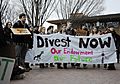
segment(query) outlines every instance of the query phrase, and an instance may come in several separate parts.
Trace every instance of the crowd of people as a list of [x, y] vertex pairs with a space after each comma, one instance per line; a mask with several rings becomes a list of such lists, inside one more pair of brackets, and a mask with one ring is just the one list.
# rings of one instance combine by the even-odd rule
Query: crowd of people
[[[12, 25], [12, 22], [7, 22], [2, 32], [4, 32], [5, 40], [7, 44], [11, 44], [15, 43], [16, 47], [15, 45], [16, 54], [15, 63], [12, 74], [11, 79], [19, 79], [24, 78], [24, 73], [29, 71], [33, 69], [28, 65], [31, 65], [27, 62], [25, 62], [25, 59], [26, 53], [28, 50], [28, 49], [32, 48], [33, 42], [33, 33], [44, 35], [45, 34], [51, 34], [56, 33], [65, 34], [69, 35], [80, 36], [79, 32], [77, 31], [80, 31], [76, 28], [73, 28], [71, 22], [66, 23], [68, 24], [63, 24], [61, 28], [58, 30], [59, 29], [54, 29], [54, 26], [50, 26], [46, 29], [47, 28], [39, 26], [37, 25], [33, 27], [35, 28], [31, 28], [28, 24], [25, 23], [26, 19], [26, 15], [23, 13], [19, 15], [19, 20], [15, 23]], [[112, 35], [114, 39], [116, 47], [117, 51], [116, 49], [117, 55], [117, 61], [119, 64], [119, 45], [120, 45], [118, 41], [120, 38], [120, 37], [115, 31], [113, 27], [114, 26], [111, 26], [107, 28], [103, 31], [98, 28], [95, 27], [90, 30], [84, 26], [79, 30], [81, 30], [85, 32], [86, 32], [84, 36], [94, 36], [110, 33], [112, 33]], [[19, 36], [13, 35], [13, 34], [10, 28], [27, 28], [31, 33], [31, 35], [29, 36]], [[68, 63], [63, 63], [63, 66], [61, 62], [53, 64], [54, 63], [47, 64], [49, 63], [41, 63], [39, 64], [40, 68], [53, 67], [55, 67], [55, 64], [56, 64], [57, 64], [57, 68], [60, 69], [67, 69], [68, 67]], [[104, 64], [104, 68], [107, 68], [109, 70], [114, 70], [116, 69], [114, 65], [114, 63], [110, 63], [112, 64]], [[71, 63], [71, 67], [74, 68], [81, 68], [80, 63]], [[94, 65], [96, 64], [93, 64], [93, 68], [97, 67], [100, 68], [100, 64]], [[83, 68], [87, 68], [87, 64], [83, 64]]]
[[[119, 63], [119, 44], [120, 46], [118, 39], [119, 41], [120, 37], [115, 31], [113, 26], [110, 26], [104, 30], [99, 30], [99, 28], [94, 27], [90, 30], [84, 26], [80, 29], [74, 28], [72, 27], [72, 23], [70, 22], [68, 22], [67, 25], [65, 24], [62, 25], [61, 29], [57, 30], [59, 29], [54, 29], [54, 28], [53, 26], [49, 26], [47, 29], [47, 33], [45, 33], [45, 29], [44, 32], [44, 34], [49, 34], [57, 33], [71, 35], [75, 36], [79, 36], [81, 35], [79, 31], [79, 30], [87, 33], [84, 34], [84, 36], [94, 36], [101, 35], [109, 33], [111, 33], [114, 39], [116, 47], [117, 51], [116, 49], [117, 57], [117, 63]], [[110, 70], [116, 70], [115, 65], [114, 67], [114, 63], [110, 63], [112, 64], [104, 64], [104, 68]], [[60, 69], [66, 69], [68, 68], [67, 64], [68, 66], [68, 63], [63, 63], [63, 66], [62, 63], [54, 63], [57, 64], [57, 68]], [[80, 63], [71, 63], [71, 67], [73, 68], [77, 67], [75, 68], [81, 68], [80, 65]], [[43, 62], [41, 65], [40, 63], [40, 68], [44, 68], [49, 66], [48, 65], [47, 63], [44, 64]], [[42, 29], [38, 27], [39, 28], [33, 33], [40, 34], [42, 33], [38, 31], [40, 30], [39, 29]], [[93, 64], [93, 68], [95, 68], [97, 66], [99, 68], [100, 68], [100, 64], [94, 65], [96, 64]], [[83, 68], [87, 68], [87, 64], [83, 64]], [[52, 63], [50, 63], [50, 67], [54, 67], [54, 64]]]

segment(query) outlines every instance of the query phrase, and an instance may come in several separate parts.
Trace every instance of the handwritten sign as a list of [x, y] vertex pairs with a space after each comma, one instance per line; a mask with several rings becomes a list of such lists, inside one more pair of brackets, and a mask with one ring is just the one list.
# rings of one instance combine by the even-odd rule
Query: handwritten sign
[[113, 38], [111, 34], [100, 35], [96, 36], [74, 36], [62, 34], [58, 34], [44, 35], [35, 34], [34, 37], [33, 47], [35, 55], [34, 54], [33, 60], [37, 62], [41, 62], [46, 63], [46, 62], [50, 63], [51, 62], [73, 63], [77, 63], [94, 64], [98, 64], [111, 63], [115, 63], [117, 62], [116, 55], [116, 49], [115, 44]]

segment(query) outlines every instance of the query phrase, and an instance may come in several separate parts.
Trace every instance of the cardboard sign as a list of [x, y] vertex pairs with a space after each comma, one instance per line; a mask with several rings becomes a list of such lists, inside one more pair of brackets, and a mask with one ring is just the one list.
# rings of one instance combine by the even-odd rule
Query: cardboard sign
[[12, 31], [14, 35], [31, 35], [30, 31], [26, 28], [11, 28]]
[[10, 83], [10, 79], [13, 68], [15, 60], [15, 59], [8, 58], [4, 57], [0, 57], [0, 84], [9, 84]]

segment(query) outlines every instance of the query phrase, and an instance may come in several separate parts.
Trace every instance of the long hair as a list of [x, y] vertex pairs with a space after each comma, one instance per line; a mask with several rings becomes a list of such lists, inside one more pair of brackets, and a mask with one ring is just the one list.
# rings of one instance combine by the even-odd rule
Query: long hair
[[5, 28], [8, 28], [8, 26], [10, 23], [12, 27], [12, 23], [11, 22], [7, 22], [5, 26]]
[[98, 27], [97, 29], [96, 27], [96, 32], [93, 31], [93, 29], [95, 29], [94, 27], [91, 32], [93, 34], [91, 35], [98, 34], [99, 30], [98, 32]]

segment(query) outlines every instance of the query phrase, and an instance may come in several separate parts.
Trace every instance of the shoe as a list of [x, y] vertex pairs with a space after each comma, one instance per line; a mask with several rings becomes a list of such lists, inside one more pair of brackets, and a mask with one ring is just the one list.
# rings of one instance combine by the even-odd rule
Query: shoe
[[32, 70], [32, 68], [28, 68], [31, 70]]
[[63, 69], [63, 67], [59, 66], [61, 67], [56, 68], [59, 69]]
[[46, 65], [45, 68], [48, 68], [48, 65]]
[[43, 65], [39, 65], [40, 68], [45, 68], [45, 66]]
[[83, 69], [87, 69], [87, 64], [83, 64]]
[[26, 69], [21, 66], [18, 66], [17, 72], [17, 76], [18, 75], [22, 74], [26, 72]]
[[108, 64], [108, 69], [106, 70], [116, 70], [115, 65], [114, 67], [114, 63], [110, 63], [112, 64]]
[[26, 68], [25, 71], [25, 72], [29, 72], [30, 70], [30, 68]]
[[11, 76], [11, 80], [20, 80], [25, 78], [25, 74], [19, 74], [21, 75], [16, 75], [12, 77]]
[[97, 65], [93, 64], [93, 68], [97, 67], [95, 66]]
[[81, 67], [77, 67], [77, 69], [83, 69]]
[[117, 70], [114, 68], [109, 68], [106, 70]]
[[97, 68], [100, 68], [100, 64], [99, 65], [98, 63]]
[[50, 65], [50, 67], [56, 67], [54, 65]]
[[56, 67], [52, 64], [50, 64], [50, 67]]
[[107, 68], [107, 64], [104, 64], [104, 69], [106, 69]]

